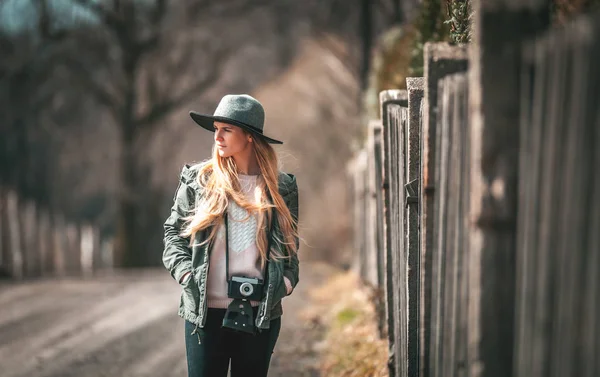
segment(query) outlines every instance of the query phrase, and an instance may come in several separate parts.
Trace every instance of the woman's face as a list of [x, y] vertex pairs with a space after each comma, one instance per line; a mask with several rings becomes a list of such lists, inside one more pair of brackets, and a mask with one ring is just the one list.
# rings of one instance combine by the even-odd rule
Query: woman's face
[[216, 147], [220, 156], [224, 158], [247, 152], [251, 146], [251, 135], [243, 130], [242, 128], [225, 123], [219, 122], [214, 122], [215, 132], [214, 138]]

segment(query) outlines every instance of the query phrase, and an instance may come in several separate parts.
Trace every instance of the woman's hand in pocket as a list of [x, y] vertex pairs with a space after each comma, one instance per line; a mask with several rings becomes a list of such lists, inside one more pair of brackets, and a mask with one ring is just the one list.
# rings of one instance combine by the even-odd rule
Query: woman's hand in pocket
[[199, 287], [195, 284], [195, 280], [192, 272], [188, 272], [183, 275], [181, 279], [180, 284], [182, 288], [182, 295], [183, 305], [189, 310], [196, 314], [198, 313], [199, 307]]
[[292, 293], [293, 289], [293, 287], [290, 281], [287, 277], [284, 276], [283, 278], [285, 285], [286, 291], [286, 295], [290, 295]]
[[192, 277], [191, 271], [187, 271], [182, 277], [180, 281], [180, 284], [185, 286], [187, 283]]

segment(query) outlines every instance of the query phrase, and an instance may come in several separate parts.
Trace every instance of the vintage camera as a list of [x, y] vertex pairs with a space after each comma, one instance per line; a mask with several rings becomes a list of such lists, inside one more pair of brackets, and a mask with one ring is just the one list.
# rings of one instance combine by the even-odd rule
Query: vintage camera
[[228, 283], [228, 298], [257, 301], [260, 301], [262, 297], [263, 286], [263, 282], [259, 279], [240, 276], [232, 276], [230, 281]]
[[230, 281], [228, 281], [228, 297], [234, 299], [228, 307], [223, 320], [222, 327], [233, 330], [252, 334], [256, 334], [256, 329], [254, 323], [253, 311], [249, 301], [260, 301], [262, 297], [263, 285], [263, 281], [255, 278], [250, 278], [242, 276], [232, 276]]

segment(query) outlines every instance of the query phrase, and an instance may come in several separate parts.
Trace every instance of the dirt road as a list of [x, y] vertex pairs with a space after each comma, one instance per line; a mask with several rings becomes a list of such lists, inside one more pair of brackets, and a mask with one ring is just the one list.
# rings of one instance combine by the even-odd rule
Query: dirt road
[[[95, 277], [90, 279], [69, 278], [17, 283], [0, 282], [0, 377], [93, 377], [106, 376], [117, 377], [146, 376], [150, 377], [187, 376], [186, 369], [183, 336], [183, 320], [176, 315], [180, 289], [165, 270], [155, 269]], [[284, 299], [284, 313], [282, 331], [272, 360], [270, 377], [317, 376], [318, 347], [322, 334], [320, 326], [302, 319], [300, 312], [310, 304], [308, 293], [311, 287], [323, 283], [331, 268], [323, 265], [303, 263], [301, 274], [301, 282], [294, 294]]]

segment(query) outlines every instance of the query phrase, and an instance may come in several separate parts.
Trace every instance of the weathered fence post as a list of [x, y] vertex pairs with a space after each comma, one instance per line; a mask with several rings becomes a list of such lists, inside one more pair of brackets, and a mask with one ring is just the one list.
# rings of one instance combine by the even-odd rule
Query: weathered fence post
[[95, 226], [94, 225], [93, 230], [94, 237], [93, 238], [93, 243], [92, 266], [92, 270], [95, 271], [100, 268], [104, 267], [101, 262], [102, 251], [101, 248], [101, 234], [100, 229]]
[[384, 241], [386, 273], [386, 298], [388, 321], [388, 339], [390, 347], [390, 361], [389, 366], [390, 376], [402, 376], [406, 374], [406, 345], [407, 327], [406, 261], [404, 251], [404, 240], [405, 236], [404, 217], [405, 200], [404, 189], [405, 180], [404, 169], [404, 157], [405, 153], [404, 140], [404, 130], [408, 116], [408, 95], [406, 90], [389, 90], [380, 93], [381, 117], [383, 124], [383, 139], [384, 143], [383, 164], [384, 212]]
[[357, 247], [357, 239], [356, 232], [358, 228], [358, 212], [356, 180], [354, 168], [355, 164], [356, 156], [355, 154], [346, 164], [346, 181], [349, 188], [350, 195], [348, 195], [348, 206], [352, 208], [352, 245], [355, 252], [350, 261], [350, 269], [357, 272], [360, 276], [359, 270], [360, 266], [359, 265], [360, 251]]
[[434, 232], [432, 254], [432, 286], [430, 356], [430, 373], [432, 377], [445, 376], [451, 371], [459, 375], [465, 373], [466, 349], [466, 310], [467, 306], [465, 261], [469, 258], [466, 243], [468, 236], [466, 217], [468, 212], [469, 186], [468, 168], [469, 164], [468, 111], [468, 85], [465, 73], [456, 73], [445, 77], [438, 82], [438, 103], [436, 139], [436, 171], [434, 183], [436, 190], [434, 204]]
[[366, 169], [367, 163], [367, 154], [364, 148], [361, 151], [357, 160], [357, 167], [356, 176], [360, 207], [359, 213], [360, 215], [360, 221], [362, 225], [358, 230], [359, 241], [361, 257], [360, 263], [361, 273], [361, 277], [364, 281], [368, 281], [369, 261], [369, 256], [367, 230], [365, 224], [367, 220], [367, 189]]
[[356, 271], [363, 280], [367, 280], [368, 266], [368, 258], [366, 230], [366, 198], [367, 184], [365, 174], [367, 159], [366, 151], [363, 148], [354, 158], [351, 163], [349, 169], [351, 172], [353, 179], [354, 205], [354, 245], [357, 255], [354, 262]]
[[113, 238], [108, 239], [104, 238], [101, 243], [101, 259], [103, 267], [110, 267], [110, 268], [114, 267], [114, 256], [113, 258], [114, 243]]
[[4, 189], [2, 185], [0, 185], [0, 277], [9, 274], [8, 267], [8, 258], [7, 254], [8, 250], [7, 243], [8, 237], [6, 229], [6, 219], [5, 215], [6, 209], [6, 202], [5, 198]]
[[80, 260], [81, 272], [83, 276], [88, 276], [92, 274], [93, 268], [93, 261], [94, 247], [95, 243], [94, 240], [95, 236], [93, 227], [87, 224], [80, 227], [80, 251], [81, 249]]
[[71, 223], [67, 223], [66, 228], [67, 241], [68, 247], [67, 272], [72, 273], [81, 271], [81, 253], [80, 230], [77, 225]]
[[407, 351], [407, 376], [418, 376], [419, 370], [419, 289], [420, 253], [419, 210], [420, 151], [422, 119], [422, 111], [424, 91], [424, 78], [407, 78], [408, 106], [408, 120], [405, 132], [406, 136], [405, 193], [406, 197], [405, 214], [406, 237], [405, 246], [407, 257], [408, 320]]
[[54, 241], [53, 244], [53, 254], [52, 259], [53, 271], [56, 275], [61, 276], [65, 275], [66, 269], [67, 242], [66, 241], [66, 228], [64, 223], [64, 219], [59, 215], [54, 215], [53, 227], [52, 232]]
[[49, 267], [51, 266], [51, 262], [49, 259], [53, 245], [51, 232], [50, 216], [48, 210], [41, 210], [39, 214], [39, 225], [37, 233], [38, 239], [39, 250], [37, 250], [39, 261], [39, 271], [42, 276], [49, 272]]
[[36, 206], [34, 202], [30, 200], [25, 200], [20, 207], [20, 214], [22, 227], [22, 231], [21, 235], [24, 259], [24, 268], [25, 276], [30, 277], [37, 275], [39, 266], [38, 259], [39, 255], [37, 241], [38, 231], [36, 213]]
[[365, 169], [366, 183], [366, 194], [365, 199], [367, 203], [366, 223], [364, 225], [367, 232], [367, 249], [370, 255], [368, 257], [369, 269], [367, 279], [373, 286], [379, 288], [379, 270], [380, 266], [379, 259], [379, 245], [377, 224], [378, 212], [378, 195], [381, 189], [379, 179], [381, 174], [376, 171], [382, 166], [377, 165], [375, 153], [376, 146], [381, 138], [381, 123], [378, 121], [371, 121], [368, 125], [368, 130], [367, 141], [365, 149], [367, 158]]
[[383, 243], [383, 207], [382, 178], [382, 124], [380, 120], [369, 121], [366, 149], [367, 155], [368, 195], [366, 199], [369, 203], [369, 210], [367, 218], [367, 223], [363, 225], [369, 229], [369, 248], [373, 254], [370, 261], [374, 266], [372, 279], [372, 283], [376, 288], [376, 293], [378, 324], [379, 335], [383, 338], [385, 335], [385, 289], [385, 269]]
[[21, 240], [21, 234], [22, 230], [20, 226], [19, 215], [19, 199], [15, 192], [11, 190], [9, 190], [6, 197], [7, 205], [7, 223], [9, 230], [9, 247], [11, 258], [11, 276], [18, 279], [23, 278], [24, 272], [24, 257], [23, 246]]
[[527, 77], [521, 84], [521, 111], [517, 254], [516, 325], [514, 348], [515, 377], [560, 376], [596, 377], [600, 375], [600, 240], [600, 115], [598, 108], [600, 88], [600, 13], [581, 17], [569, 24], [539, 36], [523, 47], [523, 73]]
[[51, 213], [47, 209], [39, 208], [35, 202], [22, 199], [16, 191], [0, 186], [0, 275], [20, 279], [27, 277], [36, 277], [48, 274], [62, 276], [68, 273], [90, 275], [95, 268], [112, 268], [112, 240], [101, 240], [98, 228], [88, 224], [80, 227], [74, 224], [66, 224], [64, 218], [60, 215]]
[[517, 178], [519, 139], [521, 41], [546, 27], [548, 23], [548, 7], [545, 1], [539, 0], [522, 1], [510, 0], [483, 1], [476, 0], [474, 4], [474, 41], [471, 51], [470, 102], [472, 135], [471, 156], [471, 192], [470, 218], [472, 225], [469, 252], [469, 346], [468, 375], [475, 377], [505, 377], [513, 374], [513, 359], [515, 303], [515, 285]]
[[420, 372], [422, 376], [430, 376], [431, 351], [431, 304], [433, 288], [432, 271], [434, 257], [432, 254], [435, 228], [434, 221], [434, 199], [435, 191], [434, 182], [436, 171], [435, 167], [436, 159], [436, 135], [438, 96], [438, 81], [448, 75], [459, 72], [466, 72], [468, 65], [467, 51], [465, 47], [458, 47], [443, 43], [426, 43], [424, 51], [424, 92], [423, 123], [421, 135], [421, 166], [420, 170], [421, 188], [420, 224], [421, 248], [420, 266], [421, 272], [420, 291], [420, 323], [421, 327], [420, 344]]

